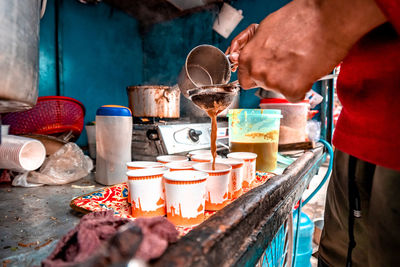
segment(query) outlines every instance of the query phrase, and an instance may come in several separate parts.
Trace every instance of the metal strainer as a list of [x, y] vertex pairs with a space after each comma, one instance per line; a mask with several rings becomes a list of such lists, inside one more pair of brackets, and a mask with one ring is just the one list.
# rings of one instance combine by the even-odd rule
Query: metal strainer
[[208, 111], [213, 110], [218, 114], [224, 110], [232, 103], [240, 88], [238, 83], [237, 81], [227, 84], [217, 85], [201, 86], [194, 89], [188, 90], [189, 99], [199, 107], [207, 112]]

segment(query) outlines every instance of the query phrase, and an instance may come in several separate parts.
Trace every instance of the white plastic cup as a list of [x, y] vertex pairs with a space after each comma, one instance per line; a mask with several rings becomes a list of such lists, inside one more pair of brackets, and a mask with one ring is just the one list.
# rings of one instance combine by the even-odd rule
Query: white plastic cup
[[89, 152], [89, 156], [93, 159], [97, 158], [96, 157], [96, 125], [86, 125], [85, 127], [87, 135]]
[[218, 163], [215, 164], [215, 170], [212, 170], [212, 163], [198, 163], [193, 166], [194, 170], [201, 171], [208, 173], [209, 177], [207, 178], [206, 189], [206, 199], [205, 206], [206, 210], [214, 211], [219, 210], [226, 206], [229, 202], [228, 193], [228, 189], [230, 174], [232, 168], [230, 165]]
[[188, 158], [186, 156], [174, 155], [162, 155], [157, 157], [157, 161], [164, 164], [171, 162], [183, 162], [188, 161]]
[[[136, 161], [132, 162], [128, 162], [126, 163], [127, 169], [127, 171], [132, 170], [142, 169], [155, 168], [164, 168], [164, 164], [158, 162], [144, 161]], [[131, 193], [130, 183], [127, 183], [128, 191], [128, 197], [127, 199], [128, 203], [131, 203], [131, 198], [130, 191]]]
[[227, 157], [230, 158], [244, 161], [244, 174], [243, 179], [242, 188], [250, 188], [253, 182], [255, 181], [256, 177], [256, 162], [257, 154], [249, 152], [235, 152], [227, 154]]
[[163, 190], [163, 174], [169, 169], [165, 168], [149, 168], [145, 169], [129, 170], [126, 174], [128, 181], [130, 190], [131, 204], [131, 212], [132, 216], [137, 217], [146, 217], [163, 216], [166, 214], [165, 209], [165, 198]]
[[46, 150], [43, 144], [39, 141], [34, 139], [28, 138], [12, 135], [3, 135], [1, 139], [0, 150], [0, 169], [7, 169], [15, 171], [20, 172], [32, 171], [38, 169], [43, 163], [45, 159], [46, 154]]
[[229, 199], [238, 198], [242, 193], [242, 187], [244, 172], [244, 161], [242, 160], [226, 158], [222, 158], [220, 159], [216, 159], [216, 163], [220, 163], [230, 165], [232, 168], [230, 175], [229, 183], [228, 188], [229, 189], [228, 193], [228, 197]]
[[213, 30], [214, 30], [218, 33], [225, 38], [228, 38], [229, 36], [243, 18], [242, 11], [243, 10], [237, 10], [233, 7], [226, 3], [224, 3], [220, 12], [214, 22], [213, 26]]
[[182, 162], [172, 162], [165, 164], [165, 168], [166, 166], [171, 172], [174, 171], [195, 170], [193, 168], [194, 163], [195, 164], [197, 164], [197, 162], [189, 161], [186, 161]]
[[[213, 158], [211, 152], [209, 154], [207, 153], [202, 153], [193, 155], [191, 158], [192, 161], [200, 163], [212, 162], [213, 160]], [[222, 158], [218, 154], [216, 158]]]
[[166, 202], [167, 219], [177, 226], [190, 226], [199, 224], [204, 221], [205, 200], [206, 186], [206, 181], [208, 177], [208, 173], [197, 171], [192, 171], [182, 171], [168, 172], [164, 174]]

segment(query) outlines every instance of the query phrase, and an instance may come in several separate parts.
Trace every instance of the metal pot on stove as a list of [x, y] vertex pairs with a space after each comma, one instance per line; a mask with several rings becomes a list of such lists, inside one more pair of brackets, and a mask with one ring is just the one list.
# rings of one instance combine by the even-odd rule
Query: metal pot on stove
[[144, 85], [142, 86], [131, 86], [127, 87], [127, 91], [129, 102], [129, 107], [132, 111], [132, 115], [135, 117], [147, 117], [170, 118], [180, 118], [180, 90], [176, 87], [153, 85]]

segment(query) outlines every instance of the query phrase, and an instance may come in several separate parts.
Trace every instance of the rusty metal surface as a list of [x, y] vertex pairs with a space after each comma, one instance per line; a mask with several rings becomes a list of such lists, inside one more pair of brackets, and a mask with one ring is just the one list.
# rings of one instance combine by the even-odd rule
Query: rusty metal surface
[[[42, 259], [48, 256], [54, 248], [58, 240], [77, 224], [82, 214], [76, 212], [70, 209], [69, 204], [72, 198], [91, 192], [103, 187], [95, 182], [93, 173], [74, 183], [61, 186], [46, 186], [31, 188], [11, 187], [11, 185], [0, 185], [0, 263], [4, 261], [8, 262], [7, 266], [28, 266], [39, 265]], [[75, 188], [71, 185], [79, 185], [87, 188]]]
[[304, 191], [310, 180], [315, 174], [323, 157], [323, 148], [319, 145], [316, 149], [306, 152], [280, 175], [273, 178], [263, 185], [250, 191], [197, 227], [175, 244], [170, 246], [164, 255], [157, 261], [152, 264], [155, 266], [241, 266], [245, 265], [253, 266], [265, 250], [293, 207]]

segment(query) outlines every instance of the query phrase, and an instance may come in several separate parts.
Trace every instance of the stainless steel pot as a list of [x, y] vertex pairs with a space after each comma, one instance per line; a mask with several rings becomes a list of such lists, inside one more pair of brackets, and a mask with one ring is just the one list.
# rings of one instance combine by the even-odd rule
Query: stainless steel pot
[[148, 117], [171, 118], [180, 118], [180, 93], [179, 89], [173, 87], [165, 86], [148, 85], [146, 86], [131, 86], [127, 87], [127, 91], [129, 102], [129, 106], [132, 111], [133, 117]]
[[11, 1], [0, 1], [0, 98], [0, 113], [23, 110], [33, 107], [36, 103], [38, 92], [37, 86], [38, 84], [38, 52], [40, 9], [40, 0], [13, 0]]

